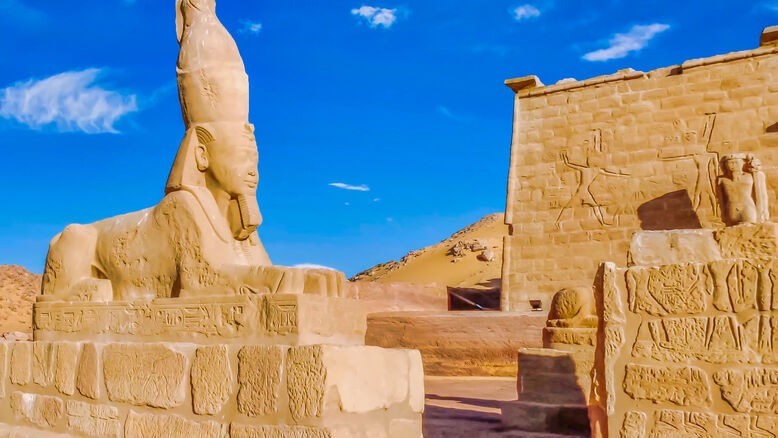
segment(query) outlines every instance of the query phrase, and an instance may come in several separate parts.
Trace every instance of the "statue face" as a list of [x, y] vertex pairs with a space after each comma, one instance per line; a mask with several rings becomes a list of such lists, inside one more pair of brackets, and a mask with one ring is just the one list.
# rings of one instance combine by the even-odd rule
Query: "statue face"
[[256, 192], [259, 179], [258, 170], [258, 152], [256, 142], [252, 131], [249, 125], [238, 125], [233, 129], [218, 129], [214, 134], [215, 140], [206, 147], [209, 159], [208, 166], [206, 172], [222, 189], [233, 197], [240, 195], [256, 196]]
[[726, 171], [730, 174], [737, 173], [743, 169], [744, 160], [741, 158], [733, 157], [725, 160], [725, 167]]

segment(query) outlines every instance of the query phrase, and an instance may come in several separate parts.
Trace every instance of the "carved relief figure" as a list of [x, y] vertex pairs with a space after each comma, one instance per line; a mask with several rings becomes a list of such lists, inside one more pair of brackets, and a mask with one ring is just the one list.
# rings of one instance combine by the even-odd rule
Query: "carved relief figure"
[[85, 225], [70, 225], [52, 240], [46, 260], [42, 289], [43, 300], [146, 300], [160, 297], [313, 291], [333, 295], [338, 294], [345, 279], [342, 273], [316, 270], [303, 270], [273, 266], [256, 232], [262, 220], [256, 196], [258, 180], [258, 155], [253, 126], [248, 121], [248, 78], [235, 42], [215, 16], [215, 0], [178, 0], [176, 23], [180, 50], [177, 66], [179, 97], [186, 130], [168, 179], [164, 198], [154, 207]]
[[761, 168], [761, 163], [752, 154], [728, 154], [721, 158], [722, 174], [719, 178], [718, 184], [719, 200], [721, 208], [723, 222], [728, 226], [744, 223], [762, 223], [769, 219], [765, 178]]
[[578, 186], [572, 196], [562, 208], [557, 217], [556, 221], [558, 225], [566, 210], [577, 205], [583, 205], [591, 207], [596, 218], [603, 225], [613, 225], [613, 218], [607, 219], [604, 207], [592, 190], [592, 185], [599, 176], [615, 176], [624, 177], [629, 176], [628, 171], [607, 165], [607, 154], [603, 151], [602, 140], [602, 134], [600, 130], [593, 130], [590, 139], [586, 140], [583, 147], [585, 158], [583, 162], [577, 163], [571, 160], [566, 152], [561, 152], [561, 157], [565, 165], [577, 171]]
[[714, 212], [717, 206], [714, 188], [717, 173], [716, 168], [718, 160], [718, 154], [710, 150], [710, 141], [715, 121], [716, 114], [708, 114], [703, 129], [703, 134], [701, 138], [696, 130], [686, 128], [684, 121], [676, 121], [674, 124], [681, 134], [677, 137], [670, 137], [665, 140], [671, 142], [679, 141], [682, 148], [680, 152], [673, 151], [673, 147], [660, 149], [659, 158], [665, 161], [691, 159], [694, 163], [696, 171], [694, 186], [691, 195], [693, 209], [697, 211], [705, 200]]

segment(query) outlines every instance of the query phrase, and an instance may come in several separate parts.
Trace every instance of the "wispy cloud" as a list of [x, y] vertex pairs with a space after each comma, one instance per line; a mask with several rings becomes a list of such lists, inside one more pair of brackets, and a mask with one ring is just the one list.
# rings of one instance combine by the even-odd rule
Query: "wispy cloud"
[[350, 13], [366, 21], [371, 28], [376, 28], [380, 26], [388, 29], [395, 23], [398, 17], [396, 8], [392, 9], [364, 5], [359, 8], [352, 9]]
[[367, 185], [361, 184], [363, 185], [352, 185], [340, 182], [333, 182], [328, 184], [330, 186], [346, 190], [367, 192], [371, 190]]
[[240, 33], [249, 34], [259, 34], [262, 29], [262, 25], [260, 22], [249, 20], [240, 20], [241, 28], [239, 31]]
[[635, 25], [626, 33], [616, 33], [609, 41], [609, 47], [597, 50], [584, 54], [582, 58], [588, 61], [604, 61], [626, 57], [629, 53], [643, 49], [654, 36], [671, 28], [666, 24], [655, 23], [647, 25]]
[[465, 119], [464, 118], [450, 110], [451, 109], [446, 106], [442, 105], [438, 105], [435, 110], [440, 114], [444, 116], [453, 120], [459, 121], [463, 121]]
[[319, 269], [324, 270], [337, 271], [337, 269], [327, 266], [317, 264], [309, 263], [304, 263], [300, 264], [297, 264], [292, 266], [293, 268], [304, 269]]
[[114, 125], [122, 116], [137, 110], [136, 95], [123, 95], [116, 91], [106, 89], [95, 83], [102, 73], [101, 69], [92, 68], [80, 71], [63, 72], [44, 79], [22, 81], [0, 90], [0, 117], [17, 121], [34, 129], [39, 129], [52, 125], [59, 131], [79, 131], [90, 134], [118, 132]]
[[7, 22], [12, 25], [23, 26], [32, 26], [39, 25], [48, 20], [44, 13], [28, 5], [22, 0], [0, 0], [0, 22]]
[[531, 4], [525, 4], [519, 6], [515, 8], [511, 11], [513, 18], [517, 21], [523, 21], [539, 17], [541, 15], [541, 11], [538, 8]]
[[759, 8], [766, 10], [771, 12], [778, 13], [778, 0], [774, 0], [770, 1], [765, 1], [759, 4]]

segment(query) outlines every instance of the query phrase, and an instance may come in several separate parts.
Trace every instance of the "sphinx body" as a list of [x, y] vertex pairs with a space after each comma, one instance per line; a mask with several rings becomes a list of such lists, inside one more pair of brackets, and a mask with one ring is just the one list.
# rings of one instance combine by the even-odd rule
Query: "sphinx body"
[[303, 270], [272, 265], [256, 231], [262, 220], [256, 196], [258, 181], [258, 153], [253, 126], [248, 121], [248, 79], [235, 43], [216, 17], [214, 0], [178, 0], [177, 33], [181, 47], [177, 64], [179, 95], [186, 131], [170, 172], [163, 199], [154, 207], [85, 225], [70, 225], [52, 240], [47, 257], [42, 288], [42, 300], [124, 301], [174, 297], [250, 293], [316, 293], [331, 296], [340, 296], [346, 279], [341, 272], [326, 270]]

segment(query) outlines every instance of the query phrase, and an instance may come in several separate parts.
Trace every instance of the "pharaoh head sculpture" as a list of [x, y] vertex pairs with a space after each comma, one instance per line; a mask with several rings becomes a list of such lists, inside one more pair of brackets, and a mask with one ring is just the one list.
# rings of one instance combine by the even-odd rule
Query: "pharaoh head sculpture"
[[214, 0], [178, 0], [176, 23], [180, 49], [177, 66], [179, 96], [186, 132], [172, 167], [166, 186], [166, 192], [204, 188], [230, 198], [230, 211], [227, 216], [234, 237], [240, 241], [249, 238], [262, 221], [255, 194], [258, 182], [258, 153], [252, 125], [248, 121], [248, 78], [235, 42], [216, 16]]

